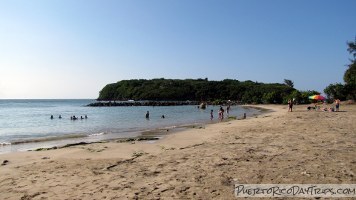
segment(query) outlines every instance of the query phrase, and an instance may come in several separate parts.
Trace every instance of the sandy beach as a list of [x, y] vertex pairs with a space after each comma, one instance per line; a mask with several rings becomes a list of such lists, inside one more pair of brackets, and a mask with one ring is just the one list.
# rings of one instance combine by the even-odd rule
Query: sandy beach
[[356, 183], [356, 105], [342, 105], [339, 112], [307, 111], [306, 105], [296, 105], [293, 112], [287, 112], [287, 105], [265, 105], [259, 106], [273, 111], [243, 120], [236, 120], [198, 127], [165, 136], [162, 140], [119, 143], [114, 141], [110, 142], [75, 146], [61, 149], [33, 152], [19, 152], [0, 155], [0, 188], [0, 199], [234, 199], [234, 186], [236, 182], [244, 184], [327, 184]]

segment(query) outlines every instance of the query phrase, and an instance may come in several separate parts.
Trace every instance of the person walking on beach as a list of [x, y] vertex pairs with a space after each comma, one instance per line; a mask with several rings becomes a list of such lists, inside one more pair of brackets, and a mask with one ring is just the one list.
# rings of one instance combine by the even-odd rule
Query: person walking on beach
[[335, 111], [338, 112], [339, 110], [340, 105], [340, 101], [341, 100], [337, 99], [335, 101]]
[[147, 118], [145, 119], [149, 119], [149, 111], [148, 110], [145, 117]]
[[211, 110], [210, 115], [210, 119], [213, 120], [213, 110]]
[[292, 112], [293, 102], [293, 101], [291, 98], [288, 102], [288, 113], [289, 111]]

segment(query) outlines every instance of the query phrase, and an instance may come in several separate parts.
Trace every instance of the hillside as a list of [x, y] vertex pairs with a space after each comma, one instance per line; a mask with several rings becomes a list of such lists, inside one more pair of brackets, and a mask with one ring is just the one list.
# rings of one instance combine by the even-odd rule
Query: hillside
[[190, 100], [193, 101], [205, 101], [228, 100], [240, 101], [247, 103], [283, 103], [295, 89], [284, 84], [276, 83], [262, 83], [250, 81], [246, 81], [242, 82], [237, 80], [227, 79], [220, 81], [210, 81], [206, 79], [187, 79], [183, 80], [179, 79], [154, 79], [150, 80], [142, 79], [124, 80], [106, 85], [99, 93], [98, 100], [112, 101], [115, 100], [127, 100], [131, 99], [136, 100], [144, 100], [167, 101], [173, 100], [180, 101]]

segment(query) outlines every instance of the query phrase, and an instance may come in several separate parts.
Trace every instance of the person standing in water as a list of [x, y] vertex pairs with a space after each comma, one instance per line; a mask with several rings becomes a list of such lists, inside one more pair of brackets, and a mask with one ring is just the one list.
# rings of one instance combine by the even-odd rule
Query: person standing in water
[[221, 107], [223, 106], [220, 106], [219, 113], [219, 119], [222, 121], [224, 118], [224, 112], [225, 112], [223, 108]]
[[149, 111], [148, 110], [145, 117], [147, 118], [145, 119], [149, 119]]
[[211, 110], [210, 115], [210, 119], [213, 120], [213, 110]]

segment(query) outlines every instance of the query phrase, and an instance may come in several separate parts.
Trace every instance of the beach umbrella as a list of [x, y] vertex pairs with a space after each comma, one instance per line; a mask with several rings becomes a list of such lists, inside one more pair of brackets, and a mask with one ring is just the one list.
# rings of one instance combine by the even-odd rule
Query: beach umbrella
[[314, 96], [309, 96], [309, 99], [316, 100], [323, 100], [327, 99], [323, 96], [319, 95], [312, 95]]

